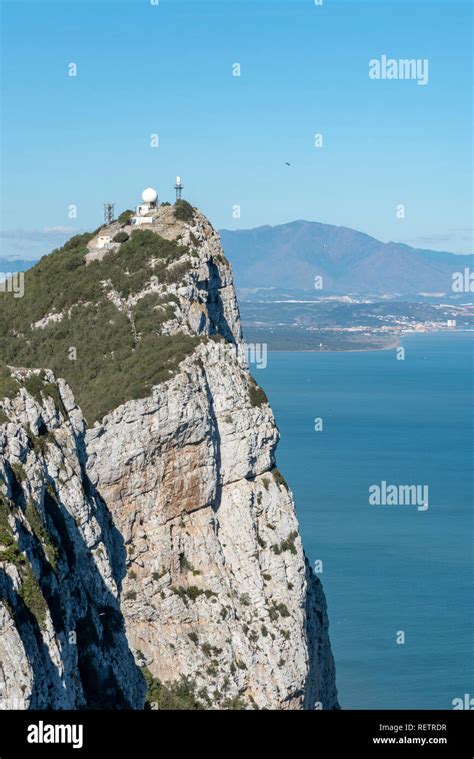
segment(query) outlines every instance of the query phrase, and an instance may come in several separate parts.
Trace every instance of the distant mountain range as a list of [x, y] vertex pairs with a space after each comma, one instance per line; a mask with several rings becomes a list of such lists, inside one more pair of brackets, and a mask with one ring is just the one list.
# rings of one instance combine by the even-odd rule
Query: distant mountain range
[[372, 293], [412, 294], [426, 292], [452, 292], [452, 273], [474, 265], [474, 256], [418, 249], [396, 242], [384, 243], [366, 234], [348, 228], [300, 220], [277, 226], [264, 226], [248, 230], [220, 230], [224, 250], [233, 267], [235, 282], [239, 288], [282, 288], [314, 291], [315, 276], [323, 276], [323, 291], [346, 294]]
[[[474, 255], [464, 255], [414, 248], [404, 244], [392, 242], [384, 243], [368, 235], [349, 228], [300, 220], [277, 226], [264, 226], [246, 230], [220, 230], [224, 252], [232, 265], [235, 283], [239, 289], [278, 288], [289, 292], [299, 290], [318, 294], [314, 287], [315, 276], [323, 276], [323, 291], [319, 293], [412, 295], [422, 293], [452, 293], [452, 274], [467, 267], [474, 270]], [[26, 270], [34, 265], [35, 261], [0, 259], [0, 273]]]
[[14, 260], [10, 260], [6, 258], [0, 258], [0, 279], [3, 274], [11, 274], [17, 272], [24, 271], [32, 267], [35, 263], [35, 261], [27, 260], [22, 260], [18, 259]]

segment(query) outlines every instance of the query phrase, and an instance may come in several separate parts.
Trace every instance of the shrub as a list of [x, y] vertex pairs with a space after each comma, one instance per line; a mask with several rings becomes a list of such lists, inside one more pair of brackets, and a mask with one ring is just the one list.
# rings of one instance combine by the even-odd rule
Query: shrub
[[222, 708], [228, 710], [245, 710], [245, 703], [240, 696], [236, 696], [231, 699], [226, 699], [222, 704]]
[[275, 481], [277, 485], [281, 485], [287, 489], [289, 491], [289, 487], [284, 477], [279, 470], [276, 467], [271, 470]]
[[261, 407], [263, 404], [268, 403], [268, 399], [265, 393], [256, 383], [251, 377], [251, 381], [249, 387], [249, 396], [250, 402], [252, 407]]
[[298, 531], [292, 531], [284, 541], [280, 545], [280, 549], [282, 552], [288, 550], [295, 556], [297, 552], [294, 544], [296, 539], [298, 536]]
[[213, 648], [212, 647], [209, 643], [208, 644], [207, 642], [202, 645], [202, 650], [206, 657], [210, 658], [211, 657]]
[[122, 224], [127, 224], [131, 219], [134, 214], [134, 211], [129, 209], [122, 211], [118, 217], [118, 222]]
[[203, 591], [195, 586], [191, 586], [187, 588], [186, 593], [189, 598], [193, 601], [195, 601], [203, 592]]
[[63, 249], [64, 251], [68, 251], [80, 248], [86, 246], [89, 241], [93, 238], [93, 233], [84, 233], [76, 235], [71, 238], [64, 244]]
[[271, 550], [278, 555], [285, 551], [290, 551], [295, 556], [297, 552], [294, 544], [296, 539], [298, 536], [298, 531], [292, 531], [285, 540], [283, 540], [279, 545], [274, 543], [271, 547]]
[[269, 616], [272, 621], [276, 621], [280, 615], [285, 618], [290, 616], [290, 612], [288, 610], [287, 606], [283, 603], [277, 603], [273, 601], [271, 606], [269, 610]]
[[154, 677], [145, 666], [141, 670], [147, 685], [147, 704], [157, 710], [202, 710], [206, 707], [197, 699], [195, 681], [188, 677], [182, 675], [179, 681], [164, 683]]
[[27, 567], [23, 571], [22, 583], [21, 587], [20, 594], [25, 604], [36, 619], [41, 629], [44, 627], [47, 611], [47, 605], [38, 582], [35, 577], [31, 568]]
[[24, 468], [21, 463], [15, 462], [10, 464], [11, 469], [16, 479], [19, 483], [23, 482], [26, 478], [26, 473]]
[[35, 505], [30, 501], [29, 501], [26, 508], [25, 515], [33, 533], [37, 539], [44, 547], [46, 557], [53, 570], [56, 571], [59, 554], [58, 550], [52, 540], [48, 531], [42, 524], [39, 513]]
[[129, 240], [129, 235], [122, 231], [116, 234], [113, 238], [113, 242], [119, 243], [123, 243]]
[[209, 707], [211, 704], [211, 700], [208, 693], [206, 688], [202, 687], [198, 692], [197, 694], [200, 699], [202, 699]]
[[152, 579], [157, 582], [158, 581], [164, 576], [167, 572], [166, 568], [162, 568], [159, 572], [154, 571], [152, 574]]
[[192, 565], [184, 554], [182, 554], [180, 562], [181, 570], [186, 571], [193, 571], [193, 567]]
[[0, 496], [0, 544], [4, 547], [0, 549], [0, 561], [1, 561], [17, 564], [24, 562], [24, 558], [18, 547], [8, 520], [8, 516], [10, 512], [7, 501]]
[[181, 199], [176, 201], [175, 206], [175, 215], [178, 220], [188, 223], [192, 222], [194, 218], [195, 210], [190, 203]]
[[128, 600], [136, 600], [137, 595], [136, 591], [132, 590], [129, 590], [125, 595], [125, 599]]
[[272, 605], [269, 610], [269, 616], [271, 621], [273, 622], [279, 619], [277, 618], [279, 617], [277, 607], [276, 609], [274, 605]]
[[14, 398], [17, 394], [20, 388], [19, 383], [11, 376], [11, 372], [5, 364], [0, 363], [0, 398]]
[[37, 436], [34, 435], [29, 428], [26, 428], [27, 433], [30, 447], [32, 447], [38, 457], [42, 457], [44, 458], [47, 452], [49, 444], [55, 444], [55, 439], [53, 433], [49, 430], [45, 435]]
[[216, 593], [208, 589], [204, 590], [193, 585], [188, 587], [180, 586], [175, 588], [171, 588], [172, 592], [180, 597], [187, 606], [188, 600], [195, 601], [202, 595], [205, 595], [208, 599], [212, 597], [216, 597], [218, 595]]

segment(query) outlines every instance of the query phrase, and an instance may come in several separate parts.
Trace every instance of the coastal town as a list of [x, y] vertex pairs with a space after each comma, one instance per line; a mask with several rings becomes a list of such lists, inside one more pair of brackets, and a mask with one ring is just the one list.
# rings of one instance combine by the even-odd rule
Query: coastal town
[[470, 331], [474, 328], [474, 303], [460, 302], [453, 296], [442, 294], [421, 294], [418, 300], [399, 300], [395, 298], [343, 296], [334, 295], [319, 299], [306, 299], [299, 294], [266, 293], [260, 292], [252, 294], [246, 293], [241, 299], [241, 311], [244, 332], [248, 340], [268, 343], [269, 350], [289, 350], [296, 345], [298, 350], [359, 350], [391, 348], [398, 345], [401, 338], [410, 334], [444, 332], [452, 333]]

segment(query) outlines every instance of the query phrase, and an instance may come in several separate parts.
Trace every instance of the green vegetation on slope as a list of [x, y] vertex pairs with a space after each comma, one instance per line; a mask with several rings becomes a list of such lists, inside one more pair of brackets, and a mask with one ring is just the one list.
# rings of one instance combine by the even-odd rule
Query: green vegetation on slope
[[44, 627], [47, 611], [47, 605], [39, 584], [30, 565], [19, 548], [14, 536], [8, 520], [10, 510], [7, 500], [0, 494], [0, 562], [14, 564], [17, 568], [21, 577], [20, 595], [25, 605], [36, 619], [40, 627]]
[[121, 213], [118, 217], [118, 222], [122, 224], [126, 224], [129, 223], [134, 214], [133, 210], [128, 209], [121, 212]]
[[[147, 667], [142, 667], [141, 670], [147, 685], [147, 697], [146, 702], [149, 708], [156, 710], [208, 710], [212, 701], [205, 687], [196, 692], [196, 681], [182, 674], [179, 680], [165, 684], [153, 676]], [[213, 697], [215, 702], [221, 701], [221, 708], [228, 710], [245, 710], [245, 704], [240, 696], [221, 700], [221, 694], [215, 690]]]
[[[4, 362], [14, 366], [51, 369], [70, 384], [89, 424], [127, 400], [148, 396], [152, 386], [170, 378], [184, 358], [194, 350], [201, 339], [180, 334], [171, 337], [160, 333], [163, 323], [173, 316], [176, 299], [173, 295], [165, 296], [149, 295], [142, 299], [127, 313], [118, 309], [106, 296], [112, 286], [123, 299], [142, 290], [153, 276], [163, 285], [181, 281], [188, 269], [188, 263], [179, 259], [188, 252], [188, 248], [162, 238], [149, 230], [138, 230], [116, 251], [112, 252], [103, 259], [86, 265], [87, 243], [93, 235], [77, 235], [59, 249], [44, 258], [25, 275], [25, 297], [20, 299], [5, 296], [0, 298], [0, 354]], [[20, 387], [5, 366], [0, 367], [0, 397], [13, 397]], [[41, 376], [30, 380], [39, 401], [41, 394], [54, 395]], [[52, 313], [64, 313], [61, 321], [50, 321], [42, 328], [31, 329], [31, 325]]]
[[164, 684], [152, 675], [150, 671], [144, 666], [142, 670], [147, 686], [147, 703], [153, 710], [202, 710], [206, 708], [197, 698], [195, 692], [196, 687], [195, 682], [188, 678], [181, 676], [180, 680], [172, 683]]
[[189, 202], [185, 200], [180, 199], [175, 202], [175, 213], [176, 219], [189, 223], [193, 222], [195, 211], [193, 207]]
[[260, 407], [268, 402], [268, 398], [262, 388], [258, 386], [254, 378], [250, 376], [249, 379], [249, 396], [252, 407]]
[[19, 385], [17, 381], [11, 376], [11, 373], [8, 368], [4, 363], [0, 363], [0, 398], [13, 398], [17, 393], [19, 389]]
[[26, 508], [25, 515], [33, 533], [37, 539], [44, 547], [46, 557], [53, 570], [56, 571], [58, 559], [58, 550], [51, 538], [48, 531], [43, 525], [36, 506], [30, 501], [29, 501]]

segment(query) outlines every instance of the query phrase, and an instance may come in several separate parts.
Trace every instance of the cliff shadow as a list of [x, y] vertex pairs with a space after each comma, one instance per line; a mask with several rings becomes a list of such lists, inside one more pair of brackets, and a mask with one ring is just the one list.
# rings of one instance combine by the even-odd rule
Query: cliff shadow
[[[208, 294], [207, 303], [208, 310], [214, 326], [217, 332], [230, 342], [236, 345], [236, 340], [225, 315], [224, 305], [220, 293], [223, 288], [223, 284], [219, 268], [215, 262], [211, 260], [208, 265], [210, 273], [209, 281], [198, 285], [198, 289], [207, 290]], [[211, 288], [209, 282], [213, 283]]]
[[[16, 520], [19, 550], [26, 555], [25, 570], [20, 572], [24, 583], [28, 580], [28, 599], [23, 591], [15, 592], [6, 573], [5, 585], [11, 593], [13, 618], [33, 669], [33, 684], [30, 708], [40, 708], [46, 702], [51, 709], [55, 700], [44, 695], [56, 691], [60, 693], [70, 686], [66, 708], [109, 709], [143, 708], [146, 688], [144, 679], [135, 662], [127, 640], [124, 620], [118, 600], [107, 586], [74, 518], [59, 498], [54, 482], [43, 472], [43, 504], [47, 530], [43, 527], [35, 506], [26, 506], [8, 467], [9, 490], [16, 508], [22, 511], [30, 529], [20, 519]], [[100, 526], [100, 541], [107, 556], [119, 592], [125, 571], [125, 546], [105, 504], [88, 479], [83, 474], [83, 489], [88, 508]], [[60, 654], [68, 675], [62, 680], [43, 639], [37, 612], [44, 602], [48, 608]], [[80, 681], [81, 688], [71, 686], [75, 679]], [[30, 573], [35, 576], [38, 584], [37, 589]]]

